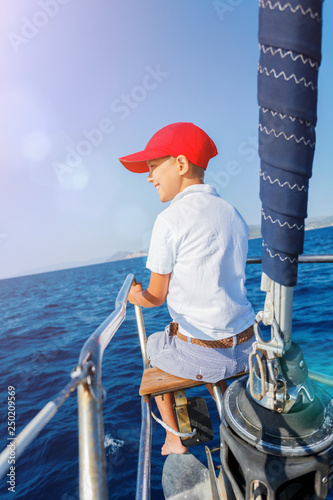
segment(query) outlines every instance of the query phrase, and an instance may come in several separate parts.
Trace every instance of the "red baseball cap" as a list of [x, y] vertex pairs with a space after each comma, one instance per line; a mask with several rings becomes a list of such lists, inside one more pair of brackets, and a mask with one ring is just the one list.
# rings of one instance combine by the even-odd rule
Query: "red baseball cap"
[[120, 162], [130, 171], [138, 173], [149, 172], [147, 161], [166, 156], [171, 156], [176, 157], [180, 155], [184, 155], [192, 163], [204, 169], [206, 169], [210, 159], [218, 154], [217, 149], [214, 143], [204, 131], [192, 123], [186, 122], [179, 122], [165, 126], [153, 135], [144, 150], [130, 155], [119, 158]]

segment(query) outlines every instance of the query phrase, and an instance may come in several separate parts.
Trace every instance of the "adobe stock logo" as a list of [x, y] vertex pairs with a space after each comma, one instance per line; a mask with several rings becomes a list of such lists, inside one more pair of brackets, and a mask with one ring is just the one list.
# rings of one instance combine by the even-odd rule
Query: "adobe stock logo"
[[218, 16], [221, 21], [225, 21], [225, 16], [235, 11], [234, 10], [245, 0], [214, 0], [213, 5]]
[[229, 185], [232, 180], [243, 172], [243, 166], [244, 162], [251, 163], [257, 159], [257, 137], [253, 136], [248, 136], [246, 140], [239, 143], [237, 150], [237, 152], [241, 159], [236, 158], [227, 162], [224, 169], [221, 169], [217, 172], [211, 171], [207, 171], [206, 180], [214, 184], [221, 189], [225, 189]]
[[18, 53], [22, 45], [26, 45], [31, 39], [35, 38], [41, 29], [48, 25], [50, 19], [56, 17], [60, 10], [60, 7], [68, 4], [71, 0], [41, 0], [37, 3], [41, 8], [35, 12], [29, 20], [26, 16], [21, 18], [22, 22], [20, 33], [10, 32], [6, 35], [15, 53]]
[[94, 149], [98, 147], [103, 143], [105, 136], [109, 136], [116, 128], [115, 119], [116, 115], [119, 120], [125, 120], [130, 114], [135, 109], [147, 98], [148, 94], [159, 86], [170, 73], [162, 71], [159, 64], [155, 68], [148, 66], [145, 67], [145, 73], [139, 85], [134, 86], [128, 93], [123, 93], [111, 102], [110, 107], [115, 116], [111, 118], [107, 117], [101, 119], [93, 129], [82, 129], [81, 134], [82, 138], [76, 145], [67, 145], [65, 149], [65, 157], [63, 161], [53, 161], [52, 166], [53, 170], [57, 177], [59, 182], [63, 183], [65, 179], [64, 175], [69, 174], [82, 165], [84, 159], [85, 159], [93, 153]]

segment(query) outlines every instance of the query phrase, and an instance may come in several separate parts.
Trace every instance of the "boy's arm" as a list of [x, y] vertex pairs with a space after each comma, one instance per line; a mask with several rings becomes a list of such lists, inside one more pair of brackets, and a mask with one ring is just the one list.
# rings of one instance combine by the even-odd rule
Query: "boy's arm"
[[129, 302], [132, 304], [148, 308], [162, 305], [165, 302], [168, 291], [171, 273], [167, 274], [160, 274], [151, 272], [150, 282], [148, 288], [145, 290], [143, 290], [141, 283], [132, 286], [128, 298]]

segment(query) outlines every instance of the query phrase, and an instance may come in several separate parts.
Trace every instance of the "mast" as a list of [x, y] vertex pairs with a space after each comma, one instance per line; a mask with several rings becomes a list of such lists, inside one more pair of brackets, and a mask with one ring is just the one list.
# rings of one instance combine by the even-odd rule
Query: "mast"
[[[221, 424], [222, 463], [237, 499], [289, 499], [300, 498], [310, 500], [325, 499], [331, 486], [330, 469], [333, 465], [333, 409], [329, 395], [311, 383], [301, 349], [292, 339], [292, 316], [293, 290], [297, 283], [298, 256], [303, 252], [304, 234], [304, 221], [307, 216], [308, 190], [315, 148], [315, 127], [317, 119], [317, 91], [318, 71], [321, 59], [322, 0], [259, 0], [259, 38], [260, 56], [258, 68], [260, 187], [263, 247], [261, 289], [266, 292], [265, 308], [257, 314], [254, 327], [255, 335], [248, 379], [240, 379], [229, 386], [224, 399], [224, 413], [226, 425]], [[271, 326], [271, 337], [269, 341], [262, 340], [262, 324]]]
[[[260, 171], [260, 196], [262, 203], [261, 218], [261, 230], [263, 239], [262, 276], [262, 290], [267, 293], [264, 311], [261, 319], [265, 325], [272, 325], [276, 320], [286, 353], [292, 346], [292, 317], [293, 289], [297, 282], [298, 257], [303, 251], [305, 219], [307, 215], [308, 193], [315, 148], [315, 127], [317, 120], [317, 94], [318, 72], [321, 60], [322, 0], [287, 1], [259, 0], [259, 39], [260, 57], [258, 67], [259, 141]], [[258, 349], [263, 347], [257, 335]], [[285, 406], [288, 394], [284, 394]], [[304, 380], [306, 386], [311, 383]], [[272, 327], [272, 338], [275, 331]]]
[[292, 287], [297, 283], [297, 257], [303, 252], [304, 232], [304, 220], [307, 216], [307, 207], [309, 180], [312, 174], [312, 168], [315, 146], [315, 127], [317, 119], [317, 91], [318, 71], [321, 60], [322, 0], [285, 1], [260, 0], [259, 19], [259, 36], [260, 56], [258, 69], [259, 134], [260, 178], [260, 196], [262, 204], [263, 271], [269, 278], [283, 286]]

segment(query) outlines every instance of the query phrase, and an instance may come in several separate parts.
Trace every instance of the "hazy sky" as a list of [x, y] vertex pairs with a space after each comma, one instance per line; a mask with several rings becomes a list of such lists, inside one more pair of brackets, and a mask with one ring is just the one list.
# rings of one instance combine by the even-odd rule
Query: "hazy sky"
[[[153, 223], [158, 212], [166, 207], [160, 203], [156, 190], [146, 182], [146, 174], [132, 174], [121, 166], [118, 157], [143, 149], [150, 138], [159, 128], [176, 121], [192, 121], [206, 131], [216, 143], [220, 154], [210, 162], [205, 181], [213, 184], [221, 195], [239, 209], [249, 224], [260, 224], [259, 163], [257, 152], [258, 108], [257, 104], [258, 24], [258, 2], [252, 0], [30, 0], [0, 0], [0, 134], [0, 278], [37, 272], [49, 266], [68, 267], [106, 259], [119, 250], [133, 251], [147, 248]], [[316, 154], [309, 195], [309, 217], [333, 214], [332, 123], [333, 32], [330, 25], [333, 19], [333, 1], [324, 1], [323, 41], [323, 59], [319, 74], [319, 92]]]

